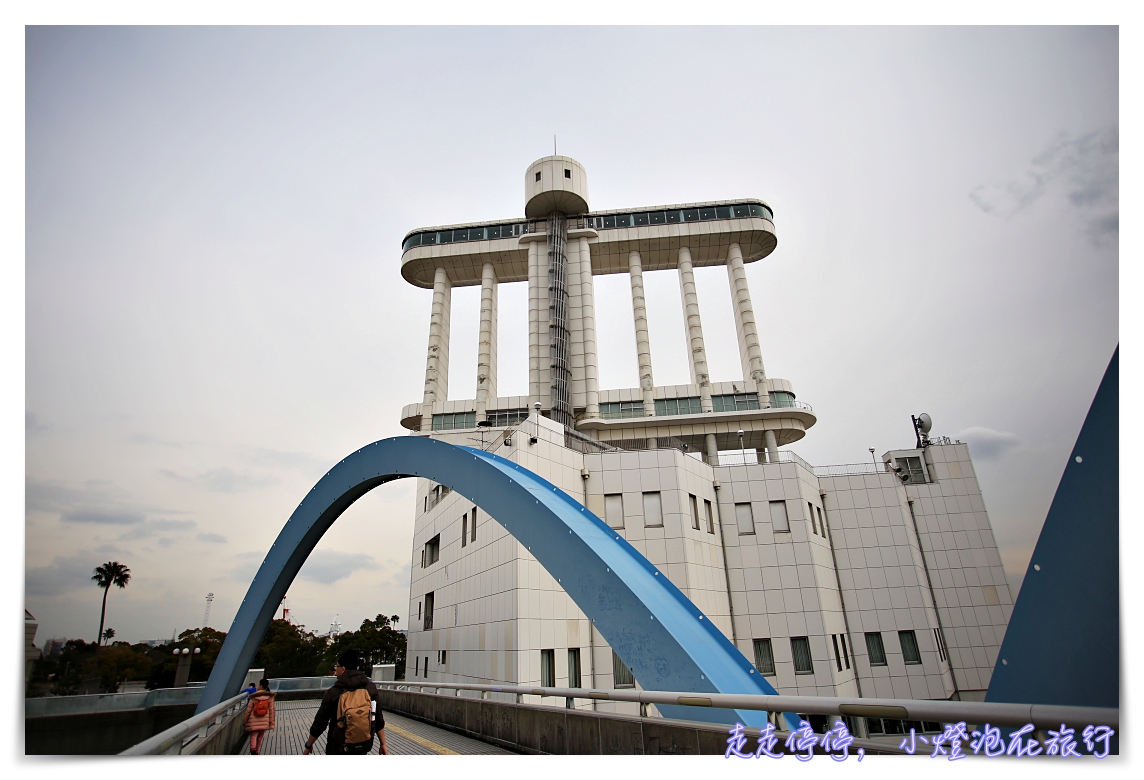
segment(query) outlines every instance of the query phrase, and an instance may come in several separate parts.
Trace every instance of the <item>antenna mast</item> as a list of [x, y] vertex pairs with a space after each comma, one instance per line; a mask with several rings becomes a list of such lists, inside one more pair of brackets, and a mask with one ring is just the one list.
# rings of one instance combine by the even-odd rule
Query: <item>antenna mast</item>
[[206, 596], [206, 604], [203, 621], [203, 626], [206, 627], [209, 625], [209, 616], [211, 608], [215, 595], [213, 592], [209, 592]]

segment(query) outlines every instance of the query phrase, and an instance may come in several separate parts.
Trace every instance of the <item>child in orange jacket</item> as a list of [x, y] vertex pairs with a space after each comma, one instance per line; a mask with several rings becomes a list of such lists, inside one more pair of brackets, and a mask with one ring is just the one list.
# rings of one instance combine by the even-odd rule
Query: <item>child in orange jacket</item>
[[267, 731], [275, 728], [276, 720], [275, 694], [269, 691], [269, 681], [264, 678], [258, 682], [258, 690], [248, 697], [246, 709], [244, 715], [244, 730], [250, 734], [250, 753], [258, 756]]

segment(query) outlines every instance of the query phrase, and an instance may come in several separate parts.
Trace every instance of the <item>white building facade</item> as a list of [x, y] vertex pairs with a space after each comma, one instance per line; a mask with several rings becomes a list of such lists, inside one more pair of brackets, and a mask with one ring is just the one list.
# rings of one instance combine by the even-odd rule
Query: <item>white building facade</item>
[[[404, 238], [402, 276], [434, 292], [423, 398], [402, 411], [402, 424], [414, 434], [487, 449], [527, 467], [579, 500], [631, 542], [707, 615], [782, 694], [981, 700], [1011, 613], [1012, 601], [967, 446], [919, 434], [916, 448], [886, 452], [880, 464], [813, 467], [788, 449], [817, 422], [812, 407], [797, 399], [791, 381], [766, 375], [744, 264], [768, 257], [777, 244], [772, 210], [759, 199], [595, 212], [588, 207], [587, 172], [572, 158], [553, 156], [534, 162], [525, 174], [526, 204], [524, 219], [420, 229]], [[426, 480], [419, 480], [411, 581], [407, 680], [601, 688], [639, 686], [561, 587], [498, 523], [469, 502]], [[614, 273], [629, 275], [641, 387], [603, 390], [598, 385], [593, 276]], [[643, 271], [668, 269], [678, 272], [689, 344], [691, 384], [657, 387], [648, 336]], [[716, 265], [727, 267], [743, 374], [720, 382], [709, 376], [693, 268]], [[517, 281], [529, 282], [529, 396], [497, 396], [497, 285]], [[449, 401], [450, 290], [465, 285], [482, 287], [475, 398]], [[858, 733], [899, 733], [902, 722], [865, 719]], [[576, 706], [624, 710], [624, 703], [585, 701]]]

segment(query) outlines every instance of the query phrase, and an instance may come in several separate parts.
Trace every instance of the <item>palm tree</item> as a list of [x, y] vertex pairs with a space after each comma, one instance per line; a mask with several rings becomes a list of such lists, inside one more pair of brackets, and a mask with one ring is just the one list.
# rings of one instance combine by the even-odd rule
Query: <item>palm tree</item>
[[114, 561], [110, 561], [95, 568], [92, 580], [104, 590], [101, 613], [99, 634], [97, 636], [97, 647], [100, 646], [100, 641], [104, 634], [104, 630], [107, 596], [110, 588], [113, 584], [121, 589], [125, 588], [131, 577], [130, 569], [124, 565]]

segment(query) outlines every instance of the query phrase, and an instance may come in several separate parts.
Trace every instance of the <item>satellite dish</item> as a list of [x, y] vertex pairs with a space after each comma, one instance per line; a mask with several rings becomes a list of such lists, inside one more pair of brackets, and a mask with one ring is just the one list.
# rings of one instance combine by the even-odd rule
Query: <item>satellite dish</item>
[[932, 418], [926, 413], [922, 413], [917, 418], [918, 428], [924, 435], [928, 435], [932, 427]]

